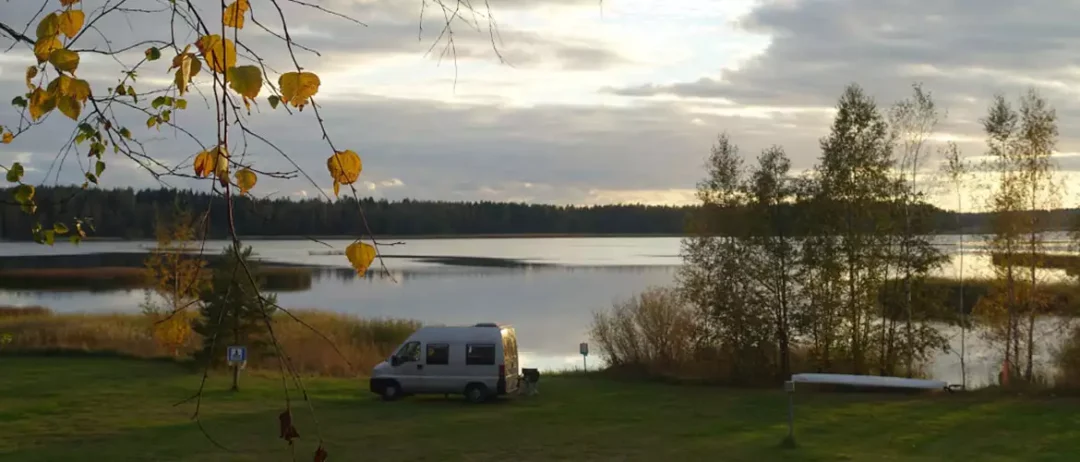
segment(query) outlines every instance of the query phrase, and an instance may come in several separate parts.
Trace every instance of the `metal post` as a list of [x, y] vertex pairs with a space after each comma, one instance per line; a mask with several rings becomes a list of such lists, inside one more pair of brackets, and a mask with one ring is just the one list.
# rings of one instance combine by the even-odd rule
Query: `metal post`
[[785, 381], [785, 390], [788, 396], [788, 427], [789, 431], [787, 436], [781, 444], [782, 447], [791, 448], [795, 448], [794, 421], [794, 381]]
[[583, 355], [583, 362], [584, 372], [587, 373], [587, 356]]

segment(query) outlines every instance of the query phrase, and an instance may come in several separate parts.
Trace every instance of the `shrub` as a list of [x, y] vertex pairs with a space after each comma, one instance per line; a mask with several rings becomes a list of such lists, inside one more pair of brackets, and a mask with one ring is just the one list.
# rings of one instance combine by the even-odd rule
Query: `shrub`
[[599, 345], [601, 354], [611, 367], [637, 369], [652, 374], [674, 374], [693, 360], [696, 329], [692, 311], [676, 291], [668, 288], [652, 287], [628, 300], [616, 302], [610, 312], [597, 312], [590, 330], [592, 339]]
[[1074, 327], [1056, 355], [1055, 360], [1057, 368], [1057, 373], [1054, 383], [1055, 387], [1067, 389], [1080, 389], [1080, 327]]

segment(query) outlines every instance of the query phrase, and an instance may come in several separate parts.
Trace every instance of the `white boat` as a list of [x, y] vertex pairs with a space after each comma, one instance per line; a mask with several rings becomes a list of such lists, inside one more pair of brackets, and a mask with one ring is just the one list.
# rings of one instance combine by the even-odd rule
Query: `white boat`
[[893, 388], [926, 389], [948, 389], [948, 384], [944, 381], [921, 379], [845, 374], [802, 373], [792, 375], [791, 382], [800, 383], [831, 384], [838, 385], [861, 386]]

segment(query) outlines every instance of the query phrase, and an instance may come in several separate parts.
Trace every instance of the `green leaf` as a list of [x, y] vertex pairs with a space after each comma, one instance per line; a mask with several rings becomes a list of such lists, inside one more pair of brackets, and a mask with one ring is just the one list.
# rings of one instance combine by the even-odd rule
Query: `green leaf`
[[183, 110], [187, 108], [187, 101], [184, 99], [177, 99], [175, 102], [175, 107], [178, 109]]
[[164, 96], [159, 96], [154, 99], [151, 104], [154, 109], [158, 109], [162, 105], [166, 104], [166, 97]]
[[276, 95], [272, 95], [267, 98], [272, 109], [276, 109], [280, 102], [280, 97]]
[[43, 232], [44, 238], [44, 243], [51, 246], [55, 243], [55, 230], [47, 230]]
[[154, 61], [161, 58], [161, 52], [157, 47], [152, 47], [145, 50], [146, 59], [149, 61]]
[[56, 234], [62, 235], [66, 234], [70, 231], [69, 230], [65, 224], [61, 222], [58, 222], [54, 223], [53, 229]]
[[157, 121], [157, 117], [159, 116], [153, 115], [147, 119], [146, 124], [148, 128], [152, 128], [158, 123]]
[[125, 138], [130, 140], [132, 137], [132, 135], [129, 129], [125, 128], [121, 128], [119, 132], [121, 136]]
[[20, 163], [16, 162], [8, 169], [6, 176], [7, 181], [13, 183], [19, 182], [24, 174], [24, 167]]
[[95, 184], [97, 184], [97, 180], [96, 176], [92, 173], [87, 172], [85, 175], [86, 179], [91, 182]]
[[35, 204], [31, 202], [26, 202], [28, 203], [23, 203], [20, 208], [25, 213], [29, 215], [33, 215], [36, 211], [36, 206]]
[[82, 238], [78, 234], [74, 234], [70, 236], [69, 235], [69, 240], [72, 244], [77, 245], [81, 242]]
[[105, 145], [99, 142], [94, 142], [91, 146], [89, 156], [93, 156], [100, 159], [102, 154], [103, 154], [105, 149]]
[[27, 100], [23, 97], [17, 96], [12, 99], [11, 104], [14, 106], [19, 107], [24, 109], [26, 108], [28, 104]]
[[171, 116], [171, 110], [166, 110], [162, 112], [160, 116], [163, 121], [167, 123], [168, 122], [170, 122]]
[[249, 65], [243, 66], [229, 67], [226, 73], [230, 87], [244, 98], [246, 103], [247, 100], [252, 100], [257, 97], [263, 83], [261, 71], [258, 66]]
[[25, 204], [31, 201], [35, 194], [35, 189], [32, 185], [23, 184], [14, 189], [14, 196], [17, 202], [21, 204]]
[[103, 172], [106, 168], [106, 164], [102, 161], [100, 161], [100, 160], [96, 162], [95, 167], [95, 175], [99, 177], [100, 177]]

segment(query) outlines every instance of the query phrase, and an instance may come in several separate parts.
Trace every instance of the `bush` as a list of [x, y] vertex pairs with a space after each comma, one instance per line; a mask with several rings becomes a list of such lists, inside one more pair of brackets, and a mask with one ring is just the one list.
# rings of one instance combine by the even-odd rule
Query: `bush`
[[694, 360], [696, 329], [693, 312], [674, 289], [653, 287], [628, 300], [615, 303], [611, 312], [594, 312], [594, 320], [590, 330], [592, 339], [599, 345], [601, 354], [612, 368], [635, 369], [651, 374], [669, 375], [677, 373]]
[[1055, 360], [1057, 368], [1057, 373], [1054, 383], [1055, 387], [1059, 388], [1076, 390], [1080, 389], [1080, 327], [1074, 327], [1056, 355]]

